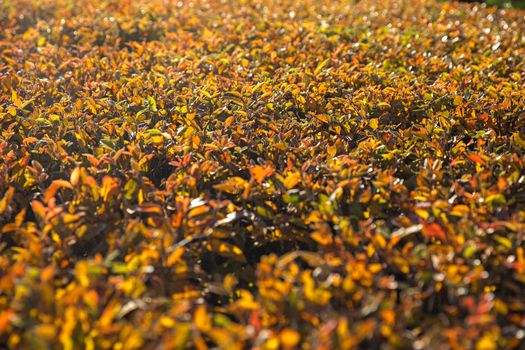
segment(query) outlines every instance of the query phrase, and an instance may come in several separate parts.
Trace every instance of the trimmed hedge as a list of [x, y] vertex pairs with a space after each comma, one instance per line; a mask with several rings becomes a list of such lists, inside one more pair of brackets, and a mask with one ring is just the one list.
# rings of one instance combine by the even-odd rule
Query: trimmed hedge
[[523, 242], [525, 231], [525, 15], [521, 10], [429, 1], [273, 1], [19, 0], [0, 3], [0, 347], [23, 349], [207, 349], [290, 349], [415, 348], [472, 349], [521, 348], [525, 334], [525, 255]]

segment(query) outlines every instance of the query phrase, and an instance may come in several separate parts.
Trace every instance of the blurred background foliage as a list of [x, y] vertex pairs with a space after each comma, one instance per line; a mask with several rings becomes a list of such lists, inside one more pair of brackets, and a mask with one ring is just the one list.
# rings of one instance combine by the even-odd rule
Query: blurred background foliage
[[468, 0], [460, 0], [460, 2], [468, 3], [472, 3], [476, 2], [483, 3], [487, 4], [488, 6], [509, 7], [525, 8], [525, 0], [488, 0], [484, 1]]

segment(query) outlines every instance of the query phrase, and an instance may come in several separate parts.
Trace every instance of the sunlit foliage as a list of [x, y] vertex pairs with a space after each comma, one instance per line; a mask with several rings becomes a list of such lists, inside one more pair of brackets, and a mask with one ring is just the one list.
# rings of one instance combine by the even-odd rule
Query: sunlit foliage
[[3, 0], [0, 9], [0, 347], [36, 349], [240, 349], [431, 348], [474, 349], [519, 348], [525, 339], [525, 62], [525, 13], [521, 10], [419, 0], [306, 1], [36, 0]]

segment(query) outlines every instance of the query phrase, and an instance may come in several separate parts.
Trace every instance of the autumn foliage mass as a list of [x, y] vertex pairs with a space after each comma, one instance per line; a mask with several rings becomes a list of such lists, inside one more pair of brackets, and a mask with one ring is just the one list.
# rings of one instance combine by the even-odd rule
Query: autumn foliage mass
[[525, 11], [517, 9], [499, 9], [477, 4], [442, 3], [431, 0], [396, 1], [188, 0], [0, 0], [0, 348], [26, 349], [390, 349], [519, 349], [525, 342]]

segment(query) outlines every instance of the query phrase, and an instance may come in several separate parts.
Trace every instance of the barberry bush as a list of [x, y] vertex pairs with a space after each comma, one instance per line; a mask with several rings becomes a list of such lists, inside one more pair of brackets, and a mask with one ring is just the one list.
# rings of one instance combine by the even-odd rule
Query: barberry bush
[[432, 0], [375, 1], [275, 0], [5, 0], [0, 2], [0, 347], [24, 349], [295, 349], [508, 349], [524, 347], [525, 335], [525, 11], [493, 8], [478, 4], [443, 3]]

